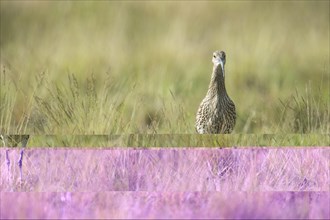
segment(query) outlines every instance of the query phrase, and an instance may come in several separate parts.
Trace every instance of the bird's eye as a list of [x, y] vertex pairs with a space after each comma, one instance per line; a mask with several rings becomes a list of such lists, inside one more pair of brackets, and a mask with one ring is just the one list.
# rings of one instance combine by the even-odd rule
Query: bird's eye
[[214, 58], [217, 58], [215, 57], [217, 56], [213, 55]]

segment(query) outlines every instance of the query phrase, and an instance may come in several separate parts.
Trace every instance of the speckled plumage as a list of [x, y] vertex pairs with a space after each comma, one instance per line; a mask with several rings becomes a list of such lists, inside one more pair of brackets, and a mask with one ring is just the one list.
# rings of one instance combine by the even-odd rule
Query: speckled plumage
[[210, 84], [209, 85], [208, 91], [205, 97], [202, 101], [198, 109], [196, 118], [196, 122], [195, 126], [198, 133], [203, 134], [218, 134], [223, 133], [225, 134], [230, 133], [233, 131], [236, 121], [236, 114], [235, 105], [228, 95], [226, 90], [225, 83], [225, 67], [226, 57], [225, 52], [221, 51], [217, 51], [213, 53], [213, 58], [212, 60], [214, 65]]

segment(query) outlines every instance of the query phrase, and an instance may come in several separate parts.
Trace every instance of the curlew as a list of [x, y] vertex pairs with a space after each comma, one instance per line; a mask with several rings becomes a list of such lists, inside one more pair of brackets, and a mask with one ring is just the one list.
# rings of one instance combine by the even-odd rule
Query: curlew
[[[29, 135], [1, 135], [0, 133], [0, 138], [2, 141], [4, 146], [7, 147], [17, 147], [17, 146], [20, 142], [22, 145], [22, 149], [21, 149], [19, 158], [18, 163], [20, 171], [20, 182], [22, 182], [22, 167], [23, 157], [24, 151], [28, 141], [29, 137]], [[10, 164], [9, 153], [9, 149], [7, 149], [6, 152], [6, 160], [8, 172], [8, 179], [9, 177]]]
[[213, 70], [212, 74], [211, 79], [207, 93], [205, 97], [202, 101], [198, 109], [196, 118], [196, 122], [195, 126], [198, 133], [201, 134], [219, 134], [221, 133], [226, 134], [231, 133], [234, 128], [236, 120], [236, 114], [235, 105], [228, 95], [226, 90], [225, 83], [225, 71], [226, 55], [224, 51], [217, 51], [213, 53], [212, 63], [213, 61]]

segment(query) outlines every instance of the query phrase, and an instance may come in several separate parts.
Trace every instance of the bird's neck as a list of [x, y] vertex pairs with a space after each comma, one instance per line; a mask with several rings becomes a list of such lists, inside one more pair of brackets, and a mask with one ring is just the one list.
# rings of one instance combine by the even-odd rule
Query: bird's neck
[[227, 94], [225, 86], [225, 79], [224, 75], [222, 71], [221, 65], [216, 65], [213, 67], [213, 71], [211, 79], [209, 86], [208, 95], [212, 97], [220, 96], [221, 97], [227, 96]]

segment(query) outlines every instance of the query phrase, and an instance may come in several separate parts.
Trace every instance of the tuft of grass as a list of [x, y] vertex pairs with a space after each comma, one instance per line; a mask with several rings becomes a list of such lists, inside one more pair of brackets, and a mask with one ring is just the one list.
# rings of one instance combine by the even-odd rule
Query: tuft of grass
[[322, 96], [320, 88], [316, 90], [312, 90], [311, 83], [306, 86], [305, 94], [300, 94], [296, 89], [296, 93], [286, 100], [286, 102], [280, 101], [283, 106], [282, 113], [282, 121], [280, 121], [279, 125], [284, 131], [292, 133], [315, 133], [330, 134], [330, 101], [329, 96], [327, 97]]

